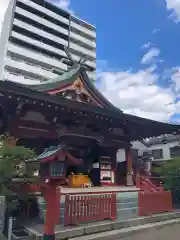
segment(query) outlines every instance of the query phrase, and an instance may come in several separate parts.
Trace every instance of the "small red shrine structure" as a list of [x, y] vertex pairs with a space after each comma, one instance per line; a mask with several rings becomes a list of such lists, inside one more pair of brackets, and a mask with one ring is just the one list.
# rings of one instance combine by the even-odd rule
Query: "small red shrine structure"
[[[5, 81], [0, 81], [0, 133], [7, 133], [11, 136], [18, 138], [17, 144], [36, 149], [37, 153], [41, 153], [47, 148], [51, 146], [65, 146], [66, 151], [58, 150], [49, 156], [40, 156], [39, 159], [43, 167], [40, 171], [42, 178], [47, 180], [43, 185], [46, 202], [56, 201], [56, 186], [64, 181], [65, 176], [61, 176], [59, 171], [65, 158], [70, 160], [73, 164], [66, 166], [67, 174], [71, 172], [79, 173], [85, 173], [89, 175], [94, 186], [101, 186], [101, 184], [110, 184], [119, 185], [122, 180], [119, 175], [119, 168], [116, 157], [117, 149], [124, 149], [126, 153], [126, 164], [124, 172], [125, 177], [123, 184], [129, 186], [133, 186], [133, 171], [132, 162], [131, 141], [157, 136], [164, 134], [174, 134], [179, 133], [180, 126], [171, 124], [163, 123], [126, 114], [111, 104], [95, 87], [87, 75], [85, 66], [79, 63], [74, 63], [69, 71], [52, 80], [36, 85], [26, 85]], [[52, 215], [48, 211], [46, 216]], [[54, 229], [49, 230], [53, 233]], [[49, 205], [50, 210], [54, 212]], [[54, 197], [54, 200], [50, 199]]]

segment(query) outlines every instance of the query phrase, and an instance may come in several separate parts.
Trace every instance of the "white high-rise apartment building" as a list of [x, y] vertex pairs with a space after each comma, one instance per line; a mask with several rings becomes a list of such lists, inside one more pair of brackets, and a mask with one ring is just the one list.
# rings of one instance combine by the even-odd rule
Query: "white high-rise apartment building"
[[[95, 72], [96, 68], [96, 31], [95, 27], [87, 23], [52, 4], [44, 0], [10, 0], [4, 19], [0, 41], [0, 80], [19, 81], [26, 83], [34, 83], [49, 80], [56, 77], [68, 68], [68, 61], [64, 61], [67, 57], [63, 46], [67, 46], [74, 60], [78, 60], [83, 57], [87, 60], [86, 65], [91, 68], [91, 70]], [[93, 77], [96, 75], [91, 73]]]

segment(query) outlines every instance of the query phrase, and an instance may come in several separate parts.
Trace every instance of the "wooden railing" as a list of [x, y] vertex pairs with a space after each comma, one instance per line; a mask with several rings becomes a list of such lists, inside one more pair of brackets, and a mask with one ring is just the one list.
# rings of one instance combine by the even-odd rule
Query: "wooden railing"
[[139, 174], [141, 173], [137, 173], [135, 177], [136, 185], [136, 187], [140, 188], [142, 190], [147, 192], [151, 192], [164, 191], [164, 188], [158, 184], [156, 185], [149, 176], [143, 176]]
[[100, 195], [96, 193], [92, 194], [80, 195], [73, 194], [67, 195], [65, 197], [65, 206], [64, 221], [64, 225], [67, 226], [71, 225], [75, 225], [79, 223], [96, 221], [111, 220], [115, 220], [116, 218], [116, 194], [114, 193], [105, 193]]
[[139, 192], [139, 215], [142, 216], [146, 216], [159, 213], [167, 212], [171, 212], [173, 209], [172, 203], [172, 199], [171, 192], [167, 191], [160, 191], [158, 192]]

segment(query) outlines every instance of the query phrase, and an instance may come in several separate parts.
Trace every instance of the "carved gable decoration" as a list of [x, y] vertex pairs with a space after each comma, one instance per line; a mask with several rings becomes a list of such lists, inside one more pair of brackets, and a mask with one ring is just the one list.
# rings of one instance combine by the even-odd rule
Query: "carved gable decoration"
[[26, 115], [21, 119], [24, 120], [31, 121], [35, 122], [48, 124], [49, 123], [41, 113], [33, 111], [28, 111]]
[[61, 96], [65, 98], [70, 99], [74, 101], [81, 102], [83, 103], [95, 105], [101, 107], [99, 103], [94, 99], [93, 98], [88, 92], [85, 88], [83, 83], [79, 77], [78, 79], [73, 82], [73, 84], [63, 89], [63, 88], [59, 90], [59, 92], [55, 94]]

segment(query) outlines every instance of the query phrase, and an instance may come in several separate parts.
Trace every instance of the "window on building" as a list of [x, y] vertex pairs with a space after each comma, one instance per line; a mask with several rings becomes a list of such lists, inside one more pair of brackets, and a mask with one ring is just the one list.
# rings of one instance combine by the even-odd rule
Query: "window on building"
[[177, 146], [170, 148], [170, 156], [171, 158], [175, 157], [179, 157], [180, 155], [180, 146]]
[[37, 80], [35, 78], [27, 76], [24, 76], [24, 79], [29, 80]]
[[152, 150], [152, 155], [154, 158], [155, 159], [162, 159], [163, 157], [163, 150], [161, 149], [154, 149], [156, 150]]
[[144, 151], [143, 153], [143, 157], [152, 157], [152, 151], [150, 150], [148, 151]]
[[12, 75], [18, 76], [20, 75], [16, 72], [8, 72]]

